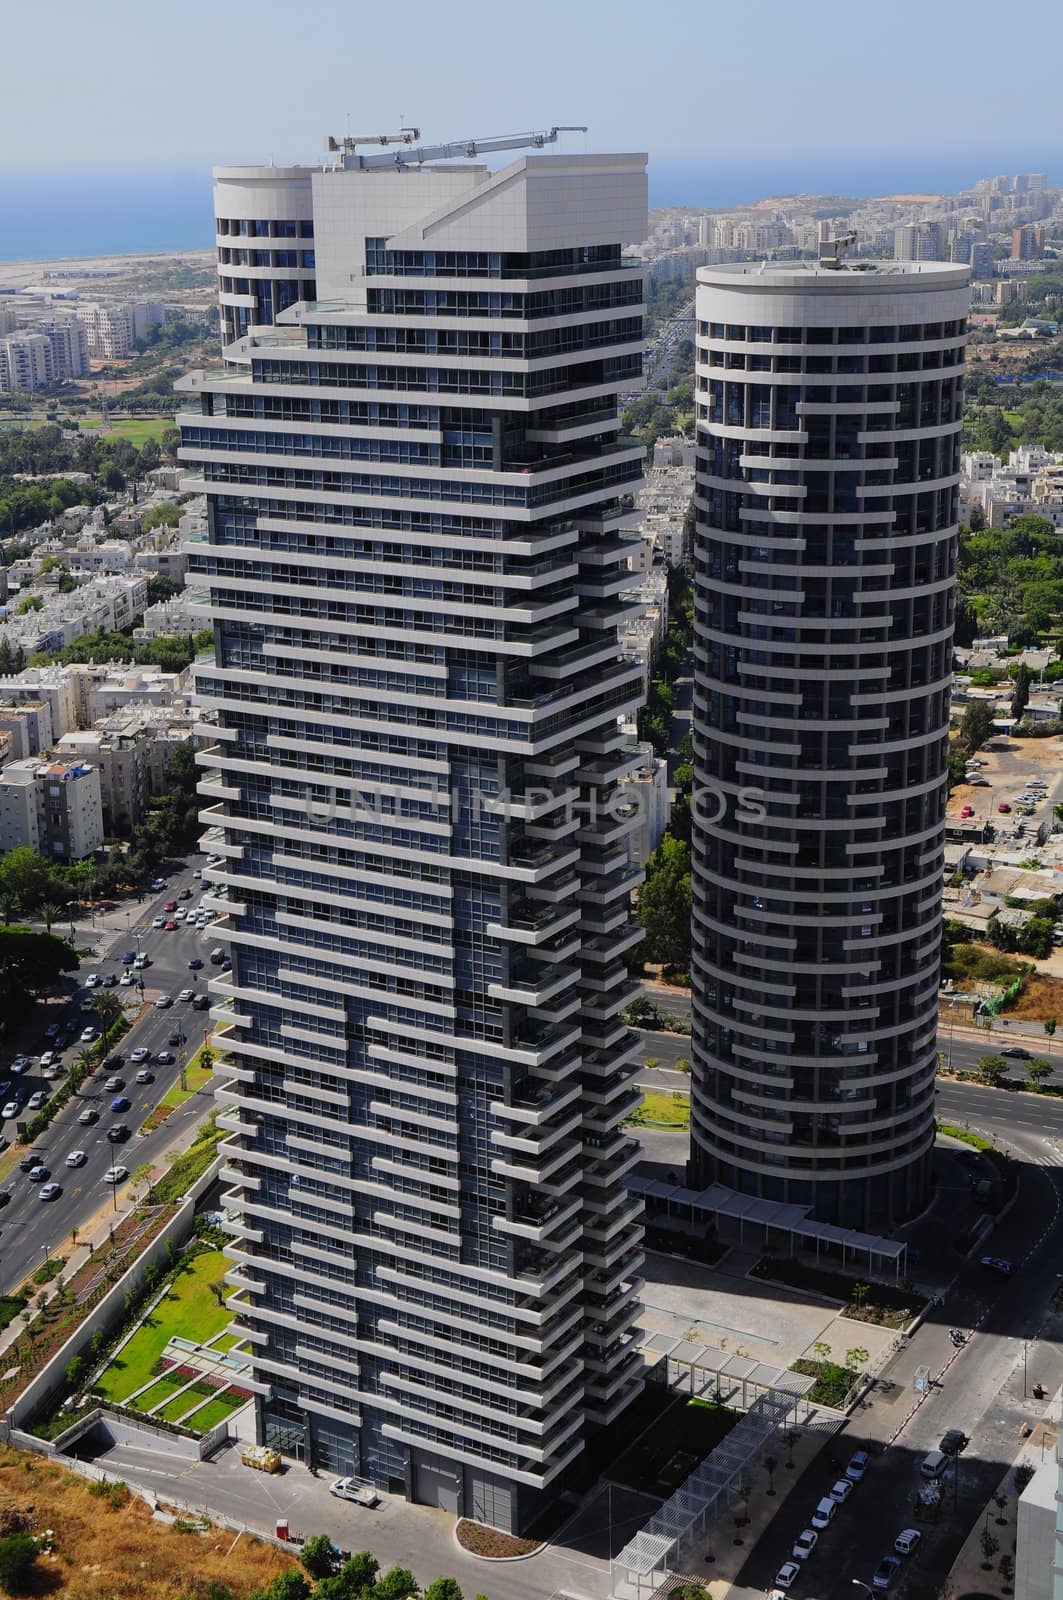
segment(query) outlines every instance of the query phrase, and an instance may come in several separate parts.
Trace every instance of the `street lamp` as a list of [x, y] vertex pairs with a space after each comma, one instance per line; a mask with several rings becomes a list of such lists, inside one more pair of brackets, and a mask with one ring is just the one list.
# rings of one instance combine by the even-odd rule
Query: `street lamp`
[[111, 1177], [112, 1197], [112, 1206], [115, 1213], [117, 1212], [117, 1186], [118, 1182], [117, 1173]]

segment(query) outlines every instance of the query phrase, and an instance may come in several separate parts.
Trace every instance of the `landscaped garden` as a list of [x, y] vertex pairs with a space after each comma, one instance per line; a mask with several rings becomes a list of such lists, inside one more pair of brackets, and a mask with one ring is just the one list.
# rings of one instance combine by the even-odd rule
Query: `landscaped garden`
[[886, 1285], [866, 1282], [839, 1271], [811, 1265], [795, 1258], [764, 1255], [749, 1272], [749, 1277], [783, 1284], [796, 1290], [807, 1290], [842, 1302], [844, 1317], [890, 1328], [903, 1328], [926, 1304], [924, 1297], [911, 1287]]
[[[231, 1316], [215, 1289], [221, 1282], [227, 1263], [221, 1249], [208, 1249], [189, 1257], [179, 1266], [166, 1291], [125, 1344], [118, 1351], [93, 1386], [95, 1395], [171, 1423], [177, 1423], [202, 1433], [246, 1402], [248, 1392], [241, 1387], [239, 1367], [226, 1371], [223, 1361], [238, 1339], [227, 1331]], [[187, 1351], [173, 1351], [173, 1340], [181, 1340]], [[210, 1376], [198, 1370], [204, 1362], [211, 1364]]]
[[608, 1477], [633, 1489], [649, 1493], [671, 1493], [733, 1428], [738, 1419], [737, 1413], [712, 1401], [679, 1397], [667, 1407], [606, 1472]]

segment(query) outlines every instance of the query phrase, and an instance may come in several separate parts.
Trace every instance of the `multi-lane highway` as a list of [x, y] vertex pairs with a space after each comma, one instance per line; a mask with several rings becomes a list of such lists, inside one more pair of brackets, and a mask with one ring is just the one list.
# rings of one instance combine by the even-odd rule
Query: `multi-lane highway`
[[[122, 952], [139, 948], [151, 959], [142, 974], [145, 985], [140, 1017], [115, 1049], [125, 1059], [121, 1067], [98, 1069], [30, 1147], [17, 1147], [20, 1155], [33, 1150], [63, 1192], [51, 1201], [40, 1200], [40, 1184], [14, 1166], [1, 1185], [10, 1198], [0, 1211], [0, 1293], [12, 1290], [50, 1254], [69, 1244], [73, 1228], [83, 1231], [102, 1211], [128, 1203], [128, 1184], [112, 1189], [103, 1176], [112, 1163], [133, 1170], [154, 1159], [212, 1107], [209, 1087], [187, 1100], [153, 1133], [141, 1136], [137, 1131], [149, 1112], [178, 1079], [182, 1066], [209, 1031], [210, 1014], [176, 998], [184, 987], [205, 995], [208, 978], [219, 970], [208, 961], [217, 936], [179, 922], [171, 933], [151, 926], [165, 904], [187, 886], [193, 894], [182, 906], [196, 906], [206, 887], [192, 872], [203, 862], [197, 857], [167, 877], [166, 889], [145, 900], [128, 932], [95, 937], [104, 955], [86, 958], [67, 990], [69, 1001], [35, 1006], [24, 1029], [3, 1049], [0, 1080], [10, 1077], [10, 1060], [19, 1050], [34, 1057], [34, 1064], [19, 1080], [28, 1095], [38, 1089], [53, 1091], [57, 1084], [42, 1082], [37, 1059], [50, 1042], [43, 1033], [51, 1019], [71, 1015], [76, 1004], [93, 999], [83, 985], [88, 974], [123, 973]], [[110, 1143], [106, 1129], [119, 1122], [128, 1125], [132, 1135], [124, 1143]], [[117, 1092], [129, 1098], [130, 1109], [114, 1114], [109, 1108]], [[139, 1046], [151, 1052], [150, 1062], [130, 1063], [130, 1053]], [[77, 1149], [86, 1153], [85, 1165], [69, 1168], [65, 1159]], [[98, 1111], [98, 1120], [87, 1127], [77, 1119], [88, 1106]], [[136, 1084], [138, 1064], [155, 1074], [152, 1083]], [[121, 1091], [105, 1091], [103, 1084], [114, 1075], [124, 1080]], [[105, 991], [126, 1000], [137, 991], [115, 987]], [[175, 1058], [171, 1064], [156, 1064], [154, 1057], [165, 1049]], [[163, 993], [173, 998], [173, 1006], [161, 1010], [154, 1002]], [[15, 1118], [4, 1123], [3, 1134], [14, 1143]], [[68, 1066], [79, 1047], [75, 1042], [62, 1054]], [[192, 958], [204, 962], [198, 971], [187, 966]], [[169, 1042], [175, 1031], [185, 1039], [183, 1044]], [[90, 1010], [81, 1025], [98, 1020]], [[18, 1120], [26, 1120], [32, 1113], [21, 1111]]]

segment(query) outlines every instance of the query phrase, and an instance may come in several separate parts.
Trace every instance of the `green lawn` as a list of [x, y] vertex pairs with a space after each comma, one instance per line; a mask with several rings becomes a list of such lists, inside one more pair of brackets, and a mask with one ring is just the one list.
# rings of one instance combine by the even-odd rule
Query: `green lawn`
[[205, 1405], [185, 1424], [199, 1433], [205, 1433], [237, 1409], [247, 1402], [243, 1399], [230, 1394], [220, 1396]]
[[175, 1374], [164, 1374], [147, 1390], [130, 1402], [136, 1409], [147, 1412], [173, 1394], [185, 1380]]
[[158, 1362], [169, 1339], [176, 1334], [201, 1343], [226, 1328], [230, 1320], [229, 1309], [219, 1306], [208, 1285], [221, 1279], [228, 1264], [221, 1250], [212, 1250], [197, 1255], [178, 1272], [167, 1294], [103, 1373], [95, 1390], [106, 1398], [120, 1402], [145, 1384], [156, 1371]]
[[127, 440], [138, 447], [142, 446], [149, 438], [159, 441], [163, 432], [175, 426], [173, 418], [141, 418], [137, 417], [118, 420], [103, 438], [105, 443], [119, 438]]
[[673, 1402], [607, 1471], [607, 1477], [641, 1491], [655, 1493], [673, 1490], [736, 1424], [737, 1413], [708, 1401], [679, 1399]]
[[689, 1095], [682, 1091], [669, 1092], [650, 1090], [644, 1093], [642, 1105], [625, 1120], [632, 1123], [658, 1125], [676, 1128], [687, 1128], [690, 1121], [690, 1104]]

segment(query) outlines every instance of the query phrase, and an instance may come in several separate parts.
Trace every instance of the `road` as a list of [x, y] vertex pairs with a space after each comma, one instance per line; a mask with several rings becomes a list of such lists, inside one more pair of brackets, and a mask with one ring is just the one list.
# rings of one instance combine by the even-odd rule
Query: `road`
[[[175, 1001], [184, 986], [205, 993], [207, 977], [215, 972], [207, 957], [216, 940], [210, 933], [179, 927], [170, 933], [150, 927], [163, 904], [187, 885], [195, 897], [183, 905], [195, 905], [204, 886], [191, 875], [201, 861], [197, 856], [168, 878], [167, 889], [144, 902], [128, 936], [122, 928], [107, 955], [83, 959], [79, 984], [70, 983], [66, 995], [91, 1001], [82, 984], [89, 973], [122, 972], [122, 950], [140, 947], [152, 960], [144, 972], [146, 1001], [141, 1017], [117, 1047], [127, 1062], [116, 1074], [126, 1081], [122, 1093], [131, 1100], [130, 1110], [114, 1115], [109, 1109], [113, 1094], [102, 1089], [109, 1072], [99, 1068], [32, 1145], [63, 1192], [51, 1203], [39, 1200], [39, 1186], [15, 1167], [4, 1184], [12, 1197], [0, 1214], [0, 1292], [10, 1292], [52, 1252], [69, 1242], [72, 1228], [84, 1229], [109, 1201], [120, 1208], [129, 1191], [125, 1185], [112, 1192], [102, 1175], [113, 1162], [133, 1169], [152, 1160], [213, 1107], [210, 1087], [194, 1095], [150, 1135], [138, 1136], [137, 1128], [179, 1076], [182, 1064], [209, 1029], [209, 1013]], [[21, 1036], [4, 1050], [5, 1066], [18, 1049], [37, 1056], [48, 1046], [43, 1031], [49, 1021], [70, 1010], [69, 1003], [54, 1002], [33, 1008], [30, 1021], [36, 1037]], [[170, 1066], [151, 1066], [156, 1080], [144, 1086], [133, 1082], [137, 1068], [128, 1063], [129, 1052], [139, 1045], [154, 1053], [168, 1048], [176, 1059]], [[119, 1122], [129, 1125], [133, 1136], [123, 1144], [111, 1144], [106, 1137], [107, 1126]], [[28, 1092], [56, 1087], [42, 1082], [36, 1067], [21, 1078]], [[78, 1116], [88, 1105], [97, 1108], [100, 1120], [90, 1126], [79, 1125]], [[66, 1168], [66, 1156], [80, 1148], [89, 1158], [81, 1168]], [[175, 998], [171, 1009], [157, 1009], [153, 1002], [163, 992]], [[168, 1045], [168, 1037], [176, 1028], [186, 1036], [185, 1046]], [[193, 955], [205, 961], [202, 971], [191, 972], [186, 964]], [[110, 992], [123, 998], [135, 991], [115, 987]], [[75, 1044], [63, 1053], [68, 1064], [79, 1047]], [[15, 1137], [13, 1120], [3, 1129], [9, 1139]]]

